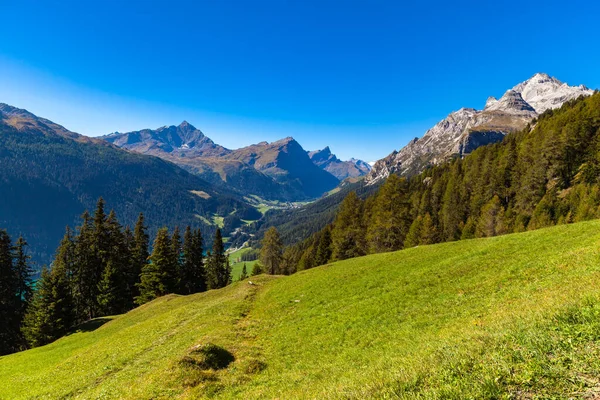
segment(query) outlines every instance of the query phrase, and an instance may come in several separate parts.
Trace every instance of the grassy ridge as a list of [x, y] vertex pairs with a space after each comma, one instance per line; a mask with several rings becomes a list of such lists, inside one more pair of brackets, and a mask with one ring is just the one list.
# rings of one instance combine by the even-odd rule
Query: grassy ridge
[[[440, 244], [344, 261], [282, 278], [261, 276], [250, 279], [257, 284], [238, 282], [225, 289], [186, 297], [168, 296], [120, 316], [92, 332], [77, 333], [42, 348], [0, 358], [0, 399], [76, 396], [82, 398], [164, 398], [178, 396], [185, 398], [211, 397], [230, 398], [536, 398], [581, 398], [600, 393], [600, 348], [600, 222], [594, 221], [493, 238]], [[236, 359], [228, 368], [218, 371], [197, 371], [184, 367], [181, 362], [197, 344], [214, 343], [232, 352]]]

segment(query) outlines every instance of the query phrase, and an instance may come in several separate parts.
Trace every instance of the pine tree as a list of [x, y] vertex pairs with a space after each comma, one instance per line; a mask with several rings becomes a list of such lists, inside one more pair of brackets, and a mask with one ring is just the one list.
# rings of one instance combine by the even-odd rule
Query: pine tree
[[147, 228], [145, 225], [145, 219], [143, 213], [140, 213], [134, 229], [133, 238], [133, 242], [131, 258], [131, 267], [128, 276], [128, 286], [129, 296], [133, 299], [139, 296], [140, 277], [144, 268], [148, 263], [149, 257], [149, 236], [147, 233]]
[[73, 304], [70, 287], [66, 272], [63, 265], [59, 263], [54, 266], [51, 271], [43, 267], [41, 278], [36, 284], [36, 288], [32, 301], [29, 306], [25, 316], [22, 331], [30, 346], [34, 347], [43, 345], [49, 343], [66, 334], [75, 322], [75, 317]]
[[276, 227], [271, 227], [266, 232], [262, 241], [262, 245], [260, 253], [260, 262], [265, 268], [266, 272], [272, 275], [281, 273], [281, 267], [283, 251], [283, 245]]
[[207, 282], [207, 289], [215, 289], [224, 287], [231, 282], [229, 261], [227, 256], [226, 256], [220, 229], [217, 229], [214, 237], [212, 251], [208, 257], [207, 262], [206, 274]]
[[244, 263], [243, 266], [239, 279], [240, 281], [243, 280], [247, 279], [248, 277], [246, 263]]
[[332, 238], [332, 259], [339, 260], [366, 255], [365, 230], [363, 226], [362, 215], [363, 209], [362, 202], [358, 197], [355, 192], [350, 192], [341, 204], [335, 220], [331, 234]]
[[0, 230], [0, 329], [0, 355], [7, 354], [17, 350], [19, 345], [19, 301], [17, 297], [18, 286], [17, 274], [13, 262], [13, 248], [11, 238], [6, 230]]
[[181, 282], [180, 281], [182, 273], [184, 260], [183, 255], [183, 246], [180, 231], [178, 226], [176, 226], [171, 237], [171, 246], [173, 258], [174, 268], [175, 273], [174, 276], [173, 287], [171, 288], [171, 292], [179, 292]]
[[254, 276], [259, 275], [263, 273], [263, 271], [262, 267], [259, 262], [256, 262], [253, 266], [251, 273], [251, 276]]
[[[15, 245], [13, 266], [17, 277], [16, 285], [16, 299], [18, 306], [17, 311], [18, 329], [19, 333], [29, 302], [30, 303], [33, 294], [32, 285], [32, 279], [33, 271], [29, 263], [31, 257], [27, 254], [25, 249], [28, 244], [22, 236], [20, 236]], [[19, 338], [19, 342], [22, 342], [22, 338]]]
[[180, 292], [184, 294], [188, 294], [200, 292], [206, 290], [206, 280], [204, 268], [203, 249], [203, 240], [200, 230], [192, 230], [189, 225], [184, 233], [183, 254], [183, 259], [182, 268], [180, 272]]
[[87, 210], [82, 216], [82, 224], [79, 226], [77, 235], [74, 239], [74, 248], [75, 258], [72, 284], [75, 306], [77, 310], [78, 321], [81, 322], [95, 317], [98, 311], [97, 300], [97, 294], [99, 280], [98, 271], [99, 265], [95, 250], [95, 244], [94, 229], [91, 218]]
[[172, 292], [170, 290], [173, 286], [175, 279], [175, 266], [171, 243], [167, 228], [162, 228], [158, 230], [157, 235], [153, 244], [153, 251], [150, 257], [150, 263], [144, 266], [141, 274], [141, 278], [139, 286], [139, 295], [136, 299], [136, 304], [143, 304], [156, 298]]
[[368, 221], [367, 237], [370, 251], [375, 252], [393, 251], [403, 248], [405, 238], [408, 232], [410, 224], [409, 211], [410, 213], [410, 204], [408, 200], [408, 185], [405, 178], [401, 178], [392, 173], [381, 187], [375, 199], [371, 213], [370, 221]]
[[420, 244], [427, 245], [437, 243], [439, 240], [438, 232], [432, 218], [428, 212], [423, 219], [421, 229]]
[[315, 262], [316, 266], [327, 264], [331, 258], [332, 254], [331, 243], [332, 245], [331, 234], [331, 229], [329, 224], [322, 231], [319, 239], [315, 257]]
[[482, 208], [480, 217], [476, 226], [476, 237], [489, 237], [497, 235], [497, 227], [499, 223], [499, 216], [502, 210], [502, 208], [499, 197], [495, 196]]
[[98, 302], [102, 315], [113, 315], [123, 313], [127, 308], [127, 299], [125, 295], [126, 291], [126, 283], [122, 273], [117, 267], [113, 261], [109, 260], [105, 267], [99, 286]]
[[423, 219], [421, 216], [417, 216], [413, 221], [410, 227], [407, 235], [405, 239], [404, 244], [405, 248], [414, 247], [420, 244], [422, 224]]

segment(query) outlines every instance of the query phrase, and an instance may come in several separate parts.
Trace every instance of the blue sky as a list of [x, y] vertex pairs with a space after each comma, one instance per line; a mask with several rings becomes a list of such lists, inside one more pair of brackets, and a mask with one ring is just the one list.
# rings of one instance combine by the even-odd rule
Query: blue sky
[[262, 0], [218, 1], [20, 1], [0, 2], [0, 101], [27, 109], [82, 134], [93, 135], [178, 124], [185, 118], [218, 143], [234, 148], [293, 135], [308, 151], [328, 145], [341, 158], [357, 157], [370, 161], [383, 157], [425, 131], [450, 112], [463, 106], [482, 108], [488, 95], [500, 96], [507, 89], [541, 71], [567, 82], [600, 88], [599, 5], [592, 1], [507, 1], [447, 2]]

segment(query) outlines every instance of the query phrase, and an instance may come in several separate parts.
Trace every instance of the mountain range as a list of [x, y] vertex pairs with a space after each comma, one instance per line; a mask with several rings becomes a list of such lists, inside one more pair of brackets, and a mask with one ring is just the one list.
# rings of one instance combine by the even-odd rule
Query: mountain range
[[219, 188], [171, 163], [158, 158], [125, 151], [101, 139], [83, 136], [27, 111], [0, 103], [0, 215], [0, 226], [16, 235], [22, 234], [29, 242], [34, 260], [40, 263], [49, 262], [67, 224], [74, 226], [85, 209], [92, 211], [98, 198], [103, 197], [109, 209], [114, 209], [122, 223], [133, 226], [140, 212], [144, 213], [151, 232], [163, 226], [194, 226], [200, 228], [209, 242], [216, 227], [215, 216], [248, 220], [257, 219], [261, 215], [234, 192]]
[[122, 148], [139, 153], [157, 156], [172, 162], [214, 184], [220, 186], [224, 185], [244, 196], [253, 195], [270, 200], [296, 201], [313, 199], [334, 188], [347, 177], [358, 177], [366, 174], [371, 168], [364, 162], [359, 160], [341, 161], [326, 148], [316, 152], [306, 152], [294, 138], [288, 137], [271, 143], [263, 142], [234, 150], [228, 149], [215, 143], [200, 130], [185, 121], [178, 126], [166, 126], [153, 130], [149, 129], [124, 133], [114, 133], [104, 136], [104, 140]]
[[426, 132], [423, 137], [414, 139], [399, 151], [395, 151], [375, 163], [365, 179], [369, 185], [384, 179], [392, 173], [404, 175], [413, 175], [420, 172], [429, 165], [437, 165], [455, 156], [461, 157], [484, 145], [501, 141], [505, 134], [523, 129], [539, 115], [549, 110], [558, 108], [568, 101], [583, 96], [591, 95], [594, 91], [584, 86], [570, 86], [544, 73], [537, 73], [532, 77], [508, 90], [500, 99], [489, 97], [483, 109], [463, 108], [453, 112]]

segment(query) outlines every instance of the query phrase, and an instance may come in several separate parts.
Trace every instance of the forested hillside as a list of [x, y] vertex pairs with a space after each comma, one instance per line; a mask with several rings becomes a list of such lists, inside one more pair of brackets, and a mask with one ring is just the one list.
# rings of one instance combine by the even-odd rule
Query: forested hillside
[[[367, 254], [396, 250], [412, 246], [531, 230], [553, 225], [581, 221], [600, 217], [600, 93], [588, 98], [568, 101], [559, 110], [547, 110], [522, 131], [507, 135], [502, 142], [482, 147], [463, 159], [456, 159], [444, 165], [431, 168], [418, 175], [408, 179], [392, 175], [376, 194], [363, 201], [352, 193], [345, 199], [333, 223], [307, 240], [287, 249], [286, 256], [287, 270], [304, 269], [328, 262]], [[320, 247], [324, 256], [315, 259], [315, 255]]]
[[66, 225], [73, 225], [85, 209], [92, 210], [98, 197], [103, 197], [110, 208], [114, 208], [124, 224], [132, 227], [140, 211], [146, 215], [152, 236], [160, 226], [185, 226], [190, 225], [201, 229], [205, 237], [211, 238], [216, 228], [211, 222], [213, 215], [228, 215], [234, 212], [246, 213], [249, 206], [226, 193], [214, 189], [210, 184], [172, 164], [158, 158], [131, 153], [99, 141], [80, 141], [59, 135], [50, 130], [43, 120], [25, 120], [16, 128], [9, 124], [15, 121], [7, 118], [0, 122], [0, 191], [0, 225], [15, 235], [21, 234], [28, 239], [34, 260], [48, 264], [63, 234]]

